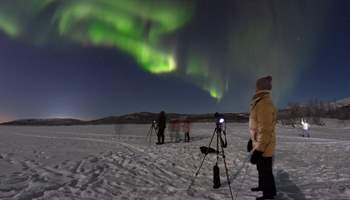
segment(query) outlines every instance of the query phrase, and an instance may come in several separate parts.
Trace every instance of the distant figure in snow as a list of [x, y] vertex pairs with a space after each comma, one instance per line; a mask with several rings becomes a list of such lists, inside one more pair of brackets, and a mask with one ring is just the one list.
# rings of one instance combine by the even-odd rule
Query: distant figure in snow
[[308, 136], [306, 137], [310, 137], [309, 130], [310, 126], [309, 123], [308, 123], [302, 119], [301, 122], [303, 130], [303, 132], [302, 136], [304, 137]]
[[183, 123], [184, 139], [185, 142], [190, 142], [190, 135], [191, 123], [189, 119], [185, 119]]
[[272, 76], [268, 76], [258, 79], [256, 83], [256, 93], [253, 97], [251, 103], [249, 121], [249, 126], [251, 139], [248, 143], [248, 150], [252, 151], [252, 153], [250, 161], [252, 164], [256, 164], [258, 172], [258, 187], [254, 188], [251, 188], [251, 191], [263, 191], [263, 196], [255, 198], [258, 200], [273, 199], [276, 194], [276, 188], [273, 174], [272, 169], [273, 162], [272, 162], [275, 149], [276, 141], [275, 131], [276, 121], [276, 110], [273, 104], [271, 96], [272, 82]]
[[164, 133], [166, 126], [166, 116], [164, 111], [161, 111], [158, 117], [157, 123], [158, 125], [158, 134], [157, 132], [158, 142], [155, 144], [164, 144]]
[[180, 126], [180, 121], [177, 119], [171, 119], [170, 122], [169, 129], [169, 133], [170, 141], [173, 142], [178, 142], [179, 138]]
[[173, 120], [170, 120], [168, 131], [169, 131], [169, 137], [171, 142], [174, 142], [175, 135], [175, 131], [176, 127], [175, 127], [176, 125], [175, 120], [171, 119]]
[[180, 138], [181, 125], [181, 121], [179, 119], [175, 119], [174, 122], [174, 128], [175, 138], [175, 142], [180, 142], [181, 139]]

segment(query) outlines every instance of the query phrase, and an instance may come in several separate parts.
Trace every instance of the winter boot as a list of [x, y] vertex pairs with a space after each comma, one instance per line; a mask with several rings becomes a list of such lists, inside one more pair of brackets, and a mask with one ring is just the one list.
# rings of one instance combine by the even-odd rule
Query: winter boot
[[254, 192], [263, 191], [262, 188], [258, 187], [254, 187], [256, 188], [251, 188], [251, 191]]
[[267, 196], [263, 195], [265, 196], [257, 197], [256, 200], [271, 200], [272, 199], [273, 200], [274, 198], [274, 196]]

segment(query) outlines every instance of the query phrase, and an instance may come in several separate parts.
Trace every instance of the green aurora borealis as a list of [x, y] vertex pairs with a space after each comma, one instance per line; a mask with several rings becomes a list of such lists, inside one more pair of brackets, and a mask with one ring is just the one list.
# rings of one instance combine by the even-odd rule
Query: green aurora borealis
[[[221, 100], [227, 92], [234, 92], [237, 86], [236, 80], [253, 82], [258, 76], [271, 74], [274, 78], [277, 97], [283, 96], [293, 87], [293, 83], [306, 65], [306, 59], [318, 45], [319, 33], [324, 28], [323, 19], [327, 10], [327, 3], [319, 3], [317, 10], [310, 2], [280, 1], [257, 1], [253, 4], [242, 1], [234, 1], [226, 4], [233, 7], [222, 12], [222, 16], [215, 12], [208, 16], [215, 18], [212, 22], [202, 18], [203, 13], [197, 11], [202, 1], [188, 0], [179, 1], [163, 0], [36, 0], [2, 0], [0, 4], [0, 30], [12, 38], [30, 42], [34, 44], [48, 44], [56, 40], [61, 40], [77, 44], [101, 47], [115, 48], [131, 56], [143, 70], [153, 74], [168, 74], [193, 83], [206, 91], [215, 99]], [[207, 5], [203, 11], [210, 14], [211, 8]], [[203, 32], [204, 37], [198, 37]], [[183, 37], [189, 39], [184, 42]], [[186, 33], [188, 27], [192, 28]]]
[[[183, 26], [190, 18], [193, 11], [188, 3], [174, 3], [170, 1], [163, 1], [154, 5], [152, 1], [136, 0], [118, 0], [114, 1], [108, 0], [81, 0], [63, 1], [41, 0], [28, 1], [24, 0], [2, 2], [0, 10], [0, 28], [7, 34], [12, 37], [20, 37], [28, 33], [26, 29], [31, 29], [30, 25], [34, 20], [38, 20], [47, 9], [55, 8], [53, 13], [51, 14], [50, 25], [45, 24], [41, 24], [43, 27], [52, 29], [63, 38], [84, 44], [88, 43], [92, 45], [116, 47], [134, 57], [141, 67], [145, 70], [155, 74], [173, 72], [176, 68], [176, 60], [172, 48], [163, 48], [160, 43], [162, 37], [175, 31]], [[39, 37], [50, 37], [40, 32], [34, 34], [39, 35]]]

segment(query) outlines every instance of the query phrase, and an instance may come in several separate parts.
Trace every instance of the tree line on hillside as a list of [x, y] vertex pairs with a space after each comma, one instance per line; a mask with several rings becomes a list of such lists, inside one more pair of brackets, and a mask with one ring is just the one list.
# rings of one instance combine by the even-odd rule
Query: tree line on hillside
[[287, 109], [279, 111], [279, 121], [284, 125], [290, 125], [294, 127], [296, 124], [300, 124], [301, 119], [305, 119], [309, 123], [319, 125], [325, 125], [321, 118], [332, 118], [341, 120], [345, 120], [350, 119], [350, 105], [342, 106], [337, 105], [335, 102], [328, 101], [324, 101], [317, 99], [313, 99], [305, 103], [292, 102], [288, 103]]

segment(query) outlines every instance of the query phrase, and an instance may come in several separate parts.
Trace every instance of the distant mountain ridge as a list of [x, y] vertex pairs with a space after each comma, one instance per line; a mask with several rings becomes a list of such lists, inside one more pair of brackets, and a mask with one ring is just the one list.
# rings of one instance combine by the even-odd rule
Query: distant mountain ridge
[[[144, 112], [134, 113], [118, 116], [111, 116], [94, 120], [90, 120], [86, 121], [78, 119], [64, 118], [35, 119], [24, 119], [7, 122], [0, 124], [1, 125], [21, 125], [44, 126], [67, 125], [88, 125], [117, 124], [136, 123], [145, 124], [152, 123], [153, 120], [157, 120], [158, 116], [158, 113]], [[194, 122], [215, 122], [214, 113], [200, 114], [185, 114], [171, 113], [167, 113], [167, 120], [176, 119], [183, 119], [187, 118]], [[225, 120], [229, 122], [247, 122], [249, 117], [247, 113], [224, 113]]]
[[[84, 120], [68, 118], [59, 118], [37, 119], [23, 119], [2, 123], [0, 125], [21, 125], [44, 126], [67, 125], [88, 125], [117, 124], [136, 123], [145, 124], [152, 123], [153, 120], [157, 120], [159, 113], [145, 112], [140, 112], [117, 116], [111, 116], [93, 120]], [[330, 103], [334, 106], [334, 111], [325, 116], [331, 118], [346, 119], [350, 119], [350, 97]], [[194, 122], [215, 122], [214, 113], [198, 114], [187, 114], [171, 113], [167, 113], [167, 119], [182, 119], [187, 118]], [[223, 113], [226, 121], [229, 122], [248, 122], [249, 118], [249, 113]], [[279, 116], [282, 117], [288, 113], [290, 108], [286, 107], [288, 108], [279, 110]]]
[[76, 125], [84, 123], [84, 121], [78, 119], [66, 118], [48, 118], [46, 119], [24, 119], [16, 120], [8, 122], [1, 123], [0, 125], [71, 125], [76, 124]]

